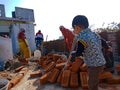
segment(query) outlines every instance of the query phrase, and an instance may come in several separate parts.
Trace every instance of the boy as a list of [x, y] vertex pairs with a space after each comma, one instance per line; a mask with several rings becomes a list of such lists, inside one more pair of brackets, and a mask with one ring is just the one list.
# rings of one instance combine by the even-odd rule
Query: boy
[[76, 56], [80, 56], [83, 55], [85, 64], [86, 64], [88, 68], [87, 68], [89, 80], [88, 81], [88, 89], [91, 90], [98, 90], [99, 76], [100, 74], [103, 70], [104, 66], [106, 62], [103, 55], [102, 51], [101, 40], [100, 36], [94, 32], [90, 31], [92, 30], [88, 28], [89, 24], [87, 17], [83, 15], [78, 15], [74, 17], [72, 22], [72, 26], [74, 30], [74, 32], [77, 36], [78, 40], [78, 45], [80, 46], [77, 50]]

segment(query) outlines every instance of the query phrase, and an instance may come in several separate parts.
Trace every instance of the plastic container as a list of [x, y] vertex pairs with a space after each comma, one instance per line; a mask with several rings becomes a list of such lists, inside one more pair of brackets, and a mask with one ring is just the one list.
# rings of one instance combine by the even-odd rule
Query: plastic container
[[0, 79], [0, 90], [8, 90], [9, 80], [2, 78], [4, 79]]
[[39, 50], [35, 50], [34, 53], [34, 57], [39, 60], [41, 56], [41, 51]]

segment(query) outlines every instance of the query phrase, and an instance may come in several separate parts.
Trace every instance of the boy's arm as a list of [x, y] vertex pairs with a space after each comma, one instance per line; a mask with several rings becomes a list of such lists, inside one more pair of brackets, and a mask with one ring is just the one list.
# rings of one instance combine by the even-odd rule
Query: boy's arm
[[87, 43], [83, 40], [79, 40], [78, 43], [77, 49], [76, 52], [76, 56], [83, 56], [82, 53], [83, 53], [85, 48], [87, 47]]
[[85, 41], [81, 40], [79, 40], [77, 44], [76, 51], [75, 50], [72, 54], [72, 58], [71, 58], [73, 62], [75, 58], [76, 57], [83, 56], [83, 54], [81, 53], [83, 53], [85, 48], [86, 48], [87, 45]]

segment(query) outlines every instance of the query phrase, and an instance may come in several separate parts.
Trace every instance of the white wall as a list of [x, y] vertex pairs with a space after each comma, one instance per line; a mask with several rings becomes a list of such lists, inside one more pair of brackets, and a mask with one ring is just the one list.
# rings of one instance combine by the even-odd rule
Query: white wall
[[28, 41], [31, 51], [32, 52], [34, 52], [35, 48], [36, 50], [35, 41], [34, 29], [34, 25], [32, 24], [13, 24], [11, 30], [11, 31], [12, 45], [14, 54], [16, 54], [19, 50], [20, 49], [18, 43], [18, 39], [17, 39], [20, 28], [24, 28], [26, 30], [25, 35], [26, 33], [26, 37]]
[[14, 59], [13, 58], [12, 44], [12, 43], [10, 38], [5, 38], [0, 36], [0, 61], [5, 61], [9, 59], [10, 60]]

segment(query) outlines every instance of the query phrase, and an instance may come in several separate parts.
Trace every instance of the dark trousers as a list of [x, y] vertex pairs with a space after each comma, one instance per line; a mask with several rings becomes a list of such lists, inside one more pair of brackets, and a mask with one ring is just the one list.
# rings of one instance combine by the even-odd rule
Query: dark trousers
[[103, 70], [104, 67], [103, 66], [95, 67], [90, 67], [92, 66], [88, 67], [88, 86], [89, 90], [98, 90], [99, 78], [99, 76]]

